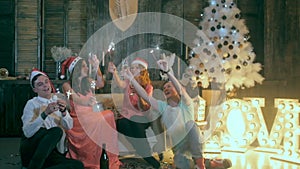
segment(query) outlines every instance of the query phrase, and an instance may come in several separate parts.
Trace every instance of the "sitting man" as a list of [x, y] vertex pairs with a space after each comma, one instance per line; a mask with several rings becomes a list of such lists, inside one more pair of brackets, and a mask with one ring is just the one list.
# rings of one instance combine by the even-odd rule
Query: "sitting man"
[[82, 162], [73, 159], [69, 159], [57, 151], [56, 147], [63, 135], [63, 129], [67, 130], [73, 128], [73, 121], [66, 108], [66, 102], [63, 100], [58, 100], [56, 95], [52, 94], [53, 88], [51, 82], [46, 74], [35, 69], [31, 72], [30, 83], [33, 90], [38, 96], [31, 99], [27, 102], [24, 108], [22, 117], [23, 127], [22, 126], [23, 134], [20, 146], [20, 150], [22, 165], [30, 169], [40, 169], [44, 168], [59, 169], [83, 169], [83, 165]]

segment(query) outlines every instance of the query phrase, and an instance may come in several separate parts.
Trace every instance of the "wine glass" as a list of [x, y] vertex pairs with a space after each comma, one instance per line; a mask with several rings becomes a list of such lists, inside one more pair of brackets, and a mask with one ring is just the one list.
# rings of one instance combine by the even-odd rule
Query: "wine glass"
[[100, 112], [104, 110], [103, 107], [102, 103], [98, 102], [96, 99], [96, 97], [94, 97], [95, 95], [96, 82], [94, 80], [91, 82], [91, 86], [93, 93], [94, 96], [91, 96], [95, 99], [95, 103], [92, 105], [93, 111], [94, 112]]

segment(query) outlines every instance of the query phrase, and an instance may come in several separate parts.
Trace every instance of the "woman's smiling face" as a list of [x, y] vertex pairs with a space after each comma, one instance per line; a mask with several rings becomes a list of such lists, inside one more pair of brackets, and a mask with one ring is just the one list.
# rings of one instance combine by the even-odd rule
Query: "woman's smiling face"
[[169, 98], [173, 96], [177, 96], [178, 94], [175, 87], [174, 86], [172, 82], [168, 82], [166, 83], [165, 83], [163, 87], [163, 91], [167, 99], [168, 98]]
[[142, 68], [143, 67], [138, 64], [131, 64], [130, 69], [131, 73], [135, 76], [139, 76], [142, 69]]

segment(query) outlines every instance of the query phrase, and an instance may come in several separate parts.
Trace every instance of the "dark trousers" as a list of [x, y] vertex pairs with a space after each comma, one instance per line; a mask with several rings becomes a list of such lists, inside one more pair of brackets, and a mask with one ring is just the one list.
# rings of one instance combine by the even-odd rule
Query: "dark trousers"
[[148, 121], [147, 123], [146, 117], [140, 116], [134, 116], [130, 119], [125, 118], [119, 119], [117, 121], [117, 130], [126, 136], [128, 136], [127, 139], [136, 151], [138, 155], [140, 155], [146, 161], [153, 166], [153, 167], [158, 168], [160, 167], [160, 163], [151, 155], [151, 148], [147, 139], [145, 130], [151, 125]]
[[61, 128], [57, 127], [54, 127], [50, 129], [40, 128], [38, 132], [30, 138], [22, 137], [20, 146], [20, 150], [22, 165], [30, 169], [40, 169], [44, 168], [51, 169], [83, 169], [83, 165], [80, 161], [72, 159], [67, 158], [56, 150], [56, 145], [59, 141], [62, 136], [63, 132]]

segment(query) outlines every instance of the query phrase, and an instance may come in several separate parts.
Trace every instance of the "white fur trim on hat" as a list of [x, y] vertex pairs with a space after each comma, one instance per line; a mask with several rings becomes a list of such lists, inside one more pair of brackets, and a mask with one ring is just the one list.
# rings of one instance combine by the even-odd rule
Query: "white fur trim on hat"
[[45, 73], [40, 71], [37, 69], [33, 69], [30, 76], [30, 83], [31, 87], [33, 87], [32, 84], [32, 79], [36, 76], [41, 74], [41, 75], [49, 77], [45, 74]]
[[73, 70], [77, 62], [81, 59], [83, 58], [80, 57], [76, 57], [69, 66], [68, 71], [71, 73]]
[[131, 64], [139, 64], [142, 65], [146, 70], [148, 68], [148, 64], [145, 60], [140, 58], [135, 58], [137, 59], [133, 60]]

